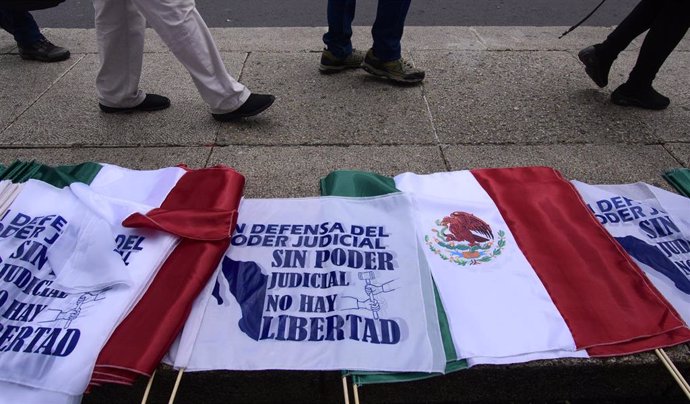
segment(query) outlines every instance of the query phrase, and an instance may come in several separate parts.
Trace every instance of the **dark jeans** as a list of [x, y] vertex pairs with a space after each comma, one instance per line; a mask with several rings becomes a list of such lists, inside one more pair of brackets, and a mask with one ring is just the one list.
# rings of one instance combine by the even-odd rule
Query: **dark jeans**
[[38, 26], [32, 16], [28, 11], [17, 11], [2, 9], [0, 7], [0, 27], [14, 36], [15, 40], [19, 46], [28, 46], [44, 38], [40, 31]]
[[[395, 60], [401, 58], [401, 47], [400, 43], [403, 33], [406, 16], [412, 0], [379, 0], [376, 19], [372, 28], [373, 46], [373, 52], [376, 57], [385, 61]], [[356, 0], [328, 0], [327, 15], [329, 27], [328, 32], [324, 35], [323, 40], [327, 47], [336, 57], [343, 58], [352, 52], [351, 38], [352, 34], [352, 22], [355, 16]]]
[[642, 0], [601, 45], [598, 50], [603, 57], [614, 59], [638, 36], [649, 29], [640, 49], [636, 64], [630, 74], [628, 82], [636, 85], [647, 86], [651, 84], [662, 65], [670, 54], [687, 32], [690, 25], [690, 0]]

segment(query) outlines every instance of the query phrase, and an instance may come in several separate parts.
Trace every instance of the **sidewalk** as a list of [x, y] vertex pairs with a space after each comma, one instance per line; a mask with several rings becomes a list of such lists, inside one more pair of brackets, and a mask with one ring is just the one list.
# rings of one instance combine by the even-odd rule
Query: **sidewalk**
[[[545, 164], [561, 170], [566, 177], [593, 183], [618, 183], [642, 181], [668, 188], [659, 174], [667, 169], [690, 165], [690, 36], [670, 57], [654, 85], [673, 101], [666, 111], [657, 112], [617, 107], [609, 102], [610, 92], [623, 82], [635, 60], [639, 40], [614, 63], [608, 89], [600, 90], [588, 79], [576, 55], [580, 48], [603, 40], [609, 28], [581, 28], [558, 41], [565, 27], [407, 27], [403, 49], [428, 74], [423, 86], [397, 87], [359, 70], [326, 76], [317, 72], [323, 27], [309, 28], [236, 28], [212, 30], [229, 70], [253, 91], [274, 93], [278, 100], [265, 114], [239, 123], [215, 123], [186, 72], [152, 31], [148, 33], [141, 88], [171, 97], [172, 108], [151, 114], [105, 115], [98, 110], [94, 84], [98, 61], [94, 30], [45, 29], [48, 39], [73, 51], [71, 60], [53, 64], [21, 61], [10, 35], [0, 31], [0, 163], [30, 158], [49, 164], [65, 164], [92, 160], [142, 169], [185, 163], [193, 168], [222, 163], [233, 167], [246, 176], [248, 197], [293, 197], [318, 195], [318, 179], [335, 169], [371, 170], [389, 176], [408, 170], [422, 173], [470, 168]], [[360, 392], [364, 403], [524, 400], [678, 400], [682, 393], [653, 354], [618, 359], [540, 362], [512, 367], [484, 367], [441, 378], [401, 385], [369, 386]], [[299, 372], [215, 372], [185, 375], [176, 402], [342, 402], [338, 373]], [[84, 403], [139, 402], [145, 386], [141, 383], [134, 388], [103, 387], [84, 399]], [[166, 402], [175, 377], [172, 371], [163, 371], [154, 385], [153, 402]], [[672, 358], [690, 378], [690, 353], [685, 346], [672, 350]], [[371, 45], [367, 27], [357, 27], [353, 43], [363, 49]]]

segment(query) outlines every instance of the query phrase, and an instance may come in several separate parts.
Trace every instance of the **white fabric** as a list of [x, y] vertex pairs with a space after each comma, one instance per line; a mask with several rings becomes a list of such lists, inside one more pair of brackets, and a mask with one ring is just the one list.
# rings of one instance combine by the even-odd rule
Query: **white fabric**
[[[405, 173], [395, 177], [396, 188], [414, 195], [416, 226], [419, 240], [425, 247], [424, 251], [448, 318], [451, 333], [459, 358], [467, 358], [470, 365], [485, 363], [512, 363], [544, 358], [582, 356], [575, 352], [575, 342], [565, 322], [535, 272], [519, 249], [513, 236], [495, 204], [469, 171], [458, 171], [423, 175]], [[478, 244], [482, 249], [479, 257], [471, 258], [479, 251], [463, 253], [461, 249], [470, 247], [469, 242], [454, 242], [454, 250], [445, 249], [441, 244], [449, 245], [445, 237], [436, 232], [444, 231], [440, 222], [454, 212], [466, 212], [482, 220], [490, 226], [494, 238]]]
[[[370, 370], [440, 372], [444, 369], [445, 361], [430, 276], [420, 264], [409, 198], [404, 194], [398, 194], [369, 198], [330, 197], [298, 199], [245, 199], [241, 204], [237, 230], [215, 285], [217, 295], [206, 297], [211, 300], [194, 307], [186, 325], [178, 349], [168, 355], [176, 367], [192, 371], [216, 369], [245, 370], [276, 369], [312, 370]], [[368, 228], [369, 236], [358, 236], [358, 247], [349, 247], [340, 243], [315, 247], [297, 247], [305, 226], [322, 225], [325, 233], [315, 238], [324, 242], [330, 237], [346, 235], [349, 243], [361, 229]], [[272, 282], [283, 275], [299, 277], [306, 273], [318, 275], [320, 281], [308, 287], [301, 283], [272, 286]], [[236, 273], [262, 275], [263, 284], [227, 275], [234, 262], [255, 262], [259, 267], [243, 268]], [[243, 312], [238, 296], [250, 288], [267, 292], [251, 312], [247, 304]], [[339, 256], [338, 248], [368, 256], [361, 263], [324, 260], [325, 255]], [[280, 315], [288, 315], [286, 322], [306, 320], [305, 328], [292, 334], [280, 332]], [[243, 243], [243, 237], [259, 236], [270, 243], [265, 232], [275, 232], [272, 245], [250, 247]], [[240, 319], [260, 318], [261, 330], [254, 334], [240, 330]], [[304, 251], [304, 262], [288, 260], [286, 251]], [[292, 304], [269, 309], [273, 300], [281, 301], [290, 295]], [[334, 324], [343, 321], [340, 331], [327, 332], [329, 320]], [[335, 283], [322, 284], [326, 274], [333, 274]], [[261, 225], [277, 225], [261, 233]], [[369, 282], [372, 286], [371, 296], [365, 288]], [[280, 228], [284, 225], [302, 226]], [[241, 287], [233, 291], [233, 284]], [[314, 306], [303, 305], [312, 301]]]
[[248, 89], [229, 75], [207, 27], [195, 7], [194, 0], [93, 0], [95, 11], [95, 24], [101, 65], [97, 78], [97, 87], [100, 103], [110, 107], [134, 107], [144, 100], [145, 94], [139, 87], [143, 56], [145, 28], [147, 21], [190, 74], [201, 96], [210, 107], [212, 113], [224, 113], [233, 111], [238, 108], [246, 101], [250, 94]]
[[[571, 181], [600, 222], [614, 238], [631, 237], [650, 246], [664, 257], [670, 260], [673, 276], [690, 281], [690, 253], [687, 249], [690, 244], [690, 199], [644, 183], [616, 185], [590, 185], [577, 181]], [[672, 278], [651, 266], [640, 261], [635, 251], [627, 251], [655, 286], [673, 306], [686, 323], [690, 323], [690, 294], [679, 289]]]
[[[0, 314], [0, 381], [15, 383], [23, 387], [13, 389], [13, 396], [27, 395], [20, 402], [38, 402], [43, 397], [63, 397], [66, 401], [82, 395], [87, 386], [98, 354], [116, 327], [132, 309], [178, 241], [177, 237], [153, 230], [124, 228], [121, 224], [123, 218], [134, 212], [144, 213], [158, 206], [145, 204], [154, 201], [159, 204], [185, 171], [178, 168], [145, 172], [140, 172], [109, 166], [103, 168], [94, 181], [94, 189], [79, 183], [60, 189], [36, 180], [29, 180], [9, 209], [0, 219]], [[21, 314], [10, 314], [15, 301], [24, 304]], [[149, 188], [151, 181], [167, 185], [167, 191], [162, 187]], [[21, 273], [10, 274], [13, 264], [22, 267]], [[136, 201], [127, 205], [128, 194]], [[20, 276], [30, 280], [34, 285], [21, 281]], [[8, 231], [8, 226], [14, 226], [16, 230]], [[37, 253], [31, 255], [32, 248], [36, 248]], [[137, 176], [146, 180], [138, 183]]]
[[80, 404], [83, 395], [72, 395], [61, 393], [5, 382], [0, 381], [0, 404]]

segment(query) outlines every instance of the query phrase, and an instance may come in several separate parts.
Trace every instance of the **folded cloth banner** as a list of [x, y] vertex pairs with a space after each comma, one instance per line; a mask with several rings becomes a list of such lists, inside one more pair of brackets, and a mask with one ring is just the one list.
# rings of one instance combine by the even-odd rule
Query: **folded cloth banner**
[[[326, 196], [343, 196], [364, 197], [382, 195], [399, 192], [392, 178], [368, 172], [342, 170], [333, 172], [320, 181], [321, 195]], [[354, 383], [358, 385], [404, 382], [424, 379], [442, 374], [438, 373], [403, 372], [393, 373], [370, 372], [360, 371], [344, 371], [345, 376], [351, 376]], [[446, 362], [444, 374], [467, 368], [467, 362], [463, 360], [458, 360], [448, 324], [447, 317], [435, 285], [434, 293]], [[420, 265], [429, 266], [420, 251]]]
[[[3, 391], [0, 402], [72, 402], [78, 400], [87, 387], [97, 355], [112, 332], [139, 299], [163, 262], [177, 242], [177, 238], [162, 232], [124, 228], [121, 223], [124, 218], [136, 212], [145, 212], [160, 205], [160, 200], [168, 193], [159, 188], [152, 190], [147, 183], [142, 190], [135, 181], [128, 184], [127, 193], [109, 194], [75, 181], [62, 182], [60, 188], [31, 178], [23, 184], [20, 192], [0, 219], [0, 341], [0, 387]], [[51, 171], [34, 163], [15, 171], [14, 178], [25, 179], [25, 174]], [[182, 174], [176, 170], [162, 170], [154, 175], [167, 180]], [[143, 200], [132, 200], [125, 198], [129, 194], [147, 195]], [[97, 176], [109, 174], [109, 168], [99, 167]]]
[[245, 199], [241, 202], [240, 215], [229, 251], [223, 259], [216, 282], [207, 288], [207, 299], [193, 309], [176, 350], [170, 354], [173, 365], [192, 371], [218, 369], [241, 370], [279, 369], [310, 370], [338, 370], [342, 369], [441, 372], [445, 363], [430, 274], [419, 263], [410, 200], [405, 194], [398, 194], [368, 198]]
[[482, 363], [507, 363], [567, 356], [597, 356], [620, 355], [681, 343], [690, 339], [690, 331], [630, 258], [597, 222], [572, 185], [553, 169], [543, 167], [488, 169], [419, 175], [407, 173], [395, 177], [396, 188], [414, 194], [416, 227], [448, 317], [459, 358], [466, 358], [471, 365]]
[[690, 198], [690, 169], [685, 168], [681, 168], [668, 171], [662, 176], [680, 193]]
[[644, 183], [620, 185], [590, 185], [573, 180], [573, 183], [598, 220], [621, 245], [643, 270], [654, 285], [675, 308], [687, 324], [690, 320], [690, 199]]
[[[77, 166], [51, 167], [33, 163], [17, 162], [3, 172], [3, 178], [11, 178], [15, 181], [38, 178], [60, 188], [80, 181], [90, 186], [74, 185], [69, 188], [85, 207], [98, 212], [99, 216], [122, 228], [121, 234], [111, 236], [109, 250], [114, 250], [127, 267], [141, 265], [143, 257], [159, 257], [158, 262], [148, 265], [156, 276], [140, 282], [143, 287], [123, 314], [127, 314], [101, 352], [92, 376], [102, 382], [130, 384], [139, 374], [150, 372], [156, 367], [171, 341], [179, 332], [198, 292], [206, 283], [227, 248], [230, 231], [234, 226], [237, 208], [244, 184], [243, 177], [231, 169], [220, 167], [192, 171], [179, 167], [150, 171], [136, 171], [109, 165], [86, 163]], [[78, 400], [79, 396], [68, 395], [7, 383], [2, 396], [12, 402], [70, 402], [69, 398]], [[167, 249], [154, 242], [161, 236], [172, 241]], [[76, 244], [77, 248], [88, 249], [94, 247], [88, 243]], [[163, 230], [184, 238], [178, 243], [179, 238], [157, 230]], [[87, 364], [83, 370], [89, 372], [93, 367], [93, 363]], [[73, 280], [83, 281], [86, 276], [72, 276]], [[148, 272], [139, 270], [136, 281]], [[71, 247], [52, 250], [70, 251]]]
[[[131, 384], [138, 375], [151, 375], [183, 327], [195, 300], [211, 277], [229, 246], [229, 237], [237, 219], [237, 211], [244, 187], [244, 177], [233, 169], [219, 166], [197, 170], [181, 170], [181, 175], [160, 205], [160, 209], [151, 210], [146, 215], [136, 214], [129, 217], [123, 224], [130, 226], [171, 231], [182, 238], [163, 265], [139, 303], [116, 330], [99, 355], [92, 380], [95, 383]], [[92, 187], [111, 189], [111, 180], [102, 182], [94, 181]], [[153, 189], [165, 185], [154, 182], [150, 184]], [[126, 194], [127, 190], [112, 189]]]

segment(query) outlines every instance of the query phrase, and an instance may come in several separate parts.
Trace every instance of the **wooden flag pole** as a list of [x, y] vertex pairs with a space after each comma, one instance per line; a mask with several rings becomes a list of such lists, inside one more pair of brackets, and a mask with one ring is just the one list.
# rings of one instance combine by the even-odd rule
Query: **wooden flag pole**
[[347, 378], [344, 374], [342, 377], [342, 383], [344, 398], [345, 404], [350, 404], [349, 399], [349, 395], [347, 383]]
[[156, 372], [156, 370], [154, 370], [154, 371], [149, 379], [148, 383], [146, 388], [142, 399], [141, 404], [146, 404], [152, 385]]
[[180, 368], [177, 377], [174, 387], [169, 400], [168, 404], [173, 404], [176, 396], [177, 392], [184, 370], [184, 368]]
[[655, 349], [655, 352], [661, 361], [675, 380], [688, 399], [690, 400], [690, 386], [680, 373], [676, 366], [673, 363], [667, 355], [662, 349]]
[[360, 404], [359, 397], [358, 388], [357, 384], [353, 381], [352, 386], [353, 386], [353, 390], [354, 400], [355, 404]]

